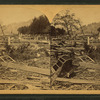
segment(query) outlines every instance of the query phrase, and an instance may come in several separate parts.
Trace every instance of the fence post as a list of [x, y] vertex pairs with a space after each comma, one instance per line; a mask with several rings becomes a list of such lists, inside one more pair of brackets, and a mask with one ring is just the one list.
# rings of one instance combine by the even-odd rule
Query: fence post
[[87, 41], [87, 45], [90, 45], [90, 40], [88, 36]]
[[12, 44], [11, 43], [11, 41], [9, 40], [11, 40], [9, 35], [8, 40], [8, 45]]

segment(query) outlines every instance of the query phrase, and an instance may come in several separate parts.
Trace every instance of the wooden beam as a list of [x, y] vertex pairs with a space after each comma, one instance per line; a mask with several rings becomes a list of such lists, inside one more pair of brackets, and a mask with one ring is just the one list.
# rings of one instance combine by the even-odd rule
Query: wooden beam
[[84, 68], [96, 69], [96, 70], [100, 69], [100, 65], [92, 63], [83, 62], [79, 62], [80, 66]]
[[50, 85], [52, 86], [54, 82], [60, 73], [62, 69], [62, 67], [60, 67], [56, 70], [58, 71], [54, 71], [56, 72], [51, 76], [50, 82], [51, 81]]
[[6, 62], [1, 56], [0, 58], [1, 60], [6, 63]]
[[84, 56], [88, 57], [94, 64], [95, 62], [95, 61], [87, 55]]
[[77, 79], [73, 79], [61, 78], [56, 78], [56, 81], [67, 82], [75, 83], [80, 84], [95, 84], [98, 85], [96, 84], [100, 85], [100, 81], [93, 81], [89, 80]]
[[[100, 81], [84, 80], [82, 79], [74, 79], [60, 78], [59, 77], [55, 79], [57, 80], [55, 81], [68, 82], [78, 84], [87, 84], [100, 85]], [[1, 83], [6, 84], [28, 84], [37, 85], [35, 84], [40, 85], [40, 83], [38, 82], [34, 82], [34, 80], [32, 81], [27, 80], [26, 82], [26, 80], [22, 81], [18, 80], [0, 80], [0, 84], [3, 84]], [[47, 78], [47, 80], [48, 80], [48, 79]]]
[[77, 57], [83, 62], [85, 62], [81, 57]]
[[10, 58], [13, 62], [17, 62], [15, 60], [10, 57], [11, 56], [6, 55], [5, 57], [6, 57]]
[[24, 64], [10, 63], [12, 62], [8, 63], [4, 63], [3, 61], [2, 65], [9, 68], [12, 68], [20, 70], [28, 71], [37, 73], [45, 75], [50, 76], [50, 69], [39, 68], [37, 67], [32, 66], [28, 66]]
[[[40, 88], [42, 84], [43, 83], [38, 82], [34, 82], [34, 80], [32, 81], [26, 80], [28, 81], [23, 80], [25, 81], [15, 80], [16, 81], [12, 80], [0, 80], [0, 84], [13, 84], [6, 89], [6, 90], [10, 90], [11, 88], [17, 84], [19, 85], [23, 85], [27, 86], [29, 90], [30, 90], [36, 89], [37, 88], [35, 87]], [[37, 86], [38, 86], [38, 87], [37, 87]]]

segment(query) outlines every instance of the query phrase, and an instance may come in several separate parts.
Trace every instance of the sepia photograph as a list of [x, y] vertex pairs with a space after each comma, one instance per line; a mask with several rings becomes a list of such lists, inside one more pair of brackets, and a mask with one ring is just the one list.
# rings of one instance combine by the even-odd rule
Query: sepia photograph
[[50, 33], [50, 23], [48, 19], [45, 14], [40, 11], [33, 9], [23, 7], [13, 6], [5, 6], [1, 7], [0, 5], [0, 11], [2, 14], [0, 17], [0, 90], [46, 90], [44, 89], [49, 90], [50, 88], [50, 43], [49, 35]]
[[[33, 92], [36, 93], [41, 90], [40, 94], [41, 93], [58, 93], [62, 91], [62, 93], [72, 93], [75, 89], [77, 91], [81, 90], [83, 94], [85, 92], [83, 91], [100, 90], [100, 33], [100, 5], [0, 5], [0, 62], [0, 93], [5, 90], [8, 91], [14, 90], [14, 92], [21, 90], [23, 90], [22, 93], [28, 90], [28, 91], [37, 90]], [[71, 90], [72, 92], [66, 92]]]
[[66, 9], [65, 9], [58, 12], [54, 17], [51, 23], [51, 42], [50, 46], [51, 54], [51, 65], [51, 78], [50, 83], [53, 90], [100, 90], [100, 71], [99, 73], [100, 67], [100, 15], [98, 12], [99, 8], [97, 9], [95, 5], [95, 7], [91, 6], [88, 7], [82, 6], [74, 8]]

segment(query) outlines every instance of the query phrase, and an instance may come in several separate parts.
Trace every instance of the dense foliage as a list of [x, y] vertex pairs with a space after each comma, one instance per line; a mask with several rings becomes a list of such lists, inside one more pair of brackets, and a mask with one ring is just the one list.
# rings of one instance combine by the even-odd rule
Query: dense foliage
[[84, 33], [91, 34], [98, 34], [99, 31], [100, 33], [100, 22], [98, 23], [93, 23], [86, 25], [85, 25], [82, 27], [84, 31]]
[[48, 34], [50, 30], [50, 24], [46, 16], [42, 15], [37, 18], [34, 18], [32, 22], [29, 26], [25, 26], [18, 28], [18, 32], [24, 34], [32, 34], [30, 35], [37, 34]]

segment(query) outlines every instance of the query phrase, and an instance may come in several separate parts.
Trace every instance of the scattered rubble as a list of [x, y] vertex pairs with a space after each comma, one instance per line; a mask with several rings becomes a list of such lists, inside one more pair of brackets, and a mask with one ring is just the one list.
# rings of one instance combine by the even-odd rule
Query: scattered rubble
[[[50, 72], [50, 56], [49, 52], [50, 46], [49, 44], [42, 44], [42, 45], [35, 43], [31, 43], [31, 45], [28, 41], [27, 43], [19, 43], [16, 45], [13, 44], [13, 43], [9, 46], [7, 46], [6, 50], [7, 52], [2, 56], [0, 56], [1, 57], [0, 60], [0, 90], [42, 90], [50, 89], [50, 78], [49, 80]], [[9, 55], [9, 57], [6, 56]], [[9, 59], [11, 60], [8, 60]], [[46, 79], [43, 79], [44, 78]]]
[[[55, 81], [52, 86], [52, 89], [55, 90], [100, 90], [100, 87], [98, 87], [100, 84], [100, 77], [99, 68], [100, 70], [99, 66], [100, 66], [99, 62], [96, 62], [95, 59], [92, 58], [88, 56], [83, 46], [85, 45], [78, 46], [78, 49], [76, 45], [76, 47], [71, 46], [71, 45], [67, 47], [64, 45], [61, 47], [60, 48], [56, 46], [53, 46], [53, 44], [51, 44], [53, 48], [51, 48], [51, 67], [55, 65], [60, 57], [62, 55], [66, 55], [66, 53], [70, 53], [66, 50], [69, 50], [71, 53], [73, 49], [75, 55], [72, 63], [77, 66], [77, 67], [73, 73], [71, 74], [69, 78], [67, 76], [57, 77], [56, 77]], [[55, 52], [57, 52], [57, 56], [56, 54]], [[95, 87], [97, 86], [98, 88]], [[60, 50], [61, 49], [63, 50]]]

